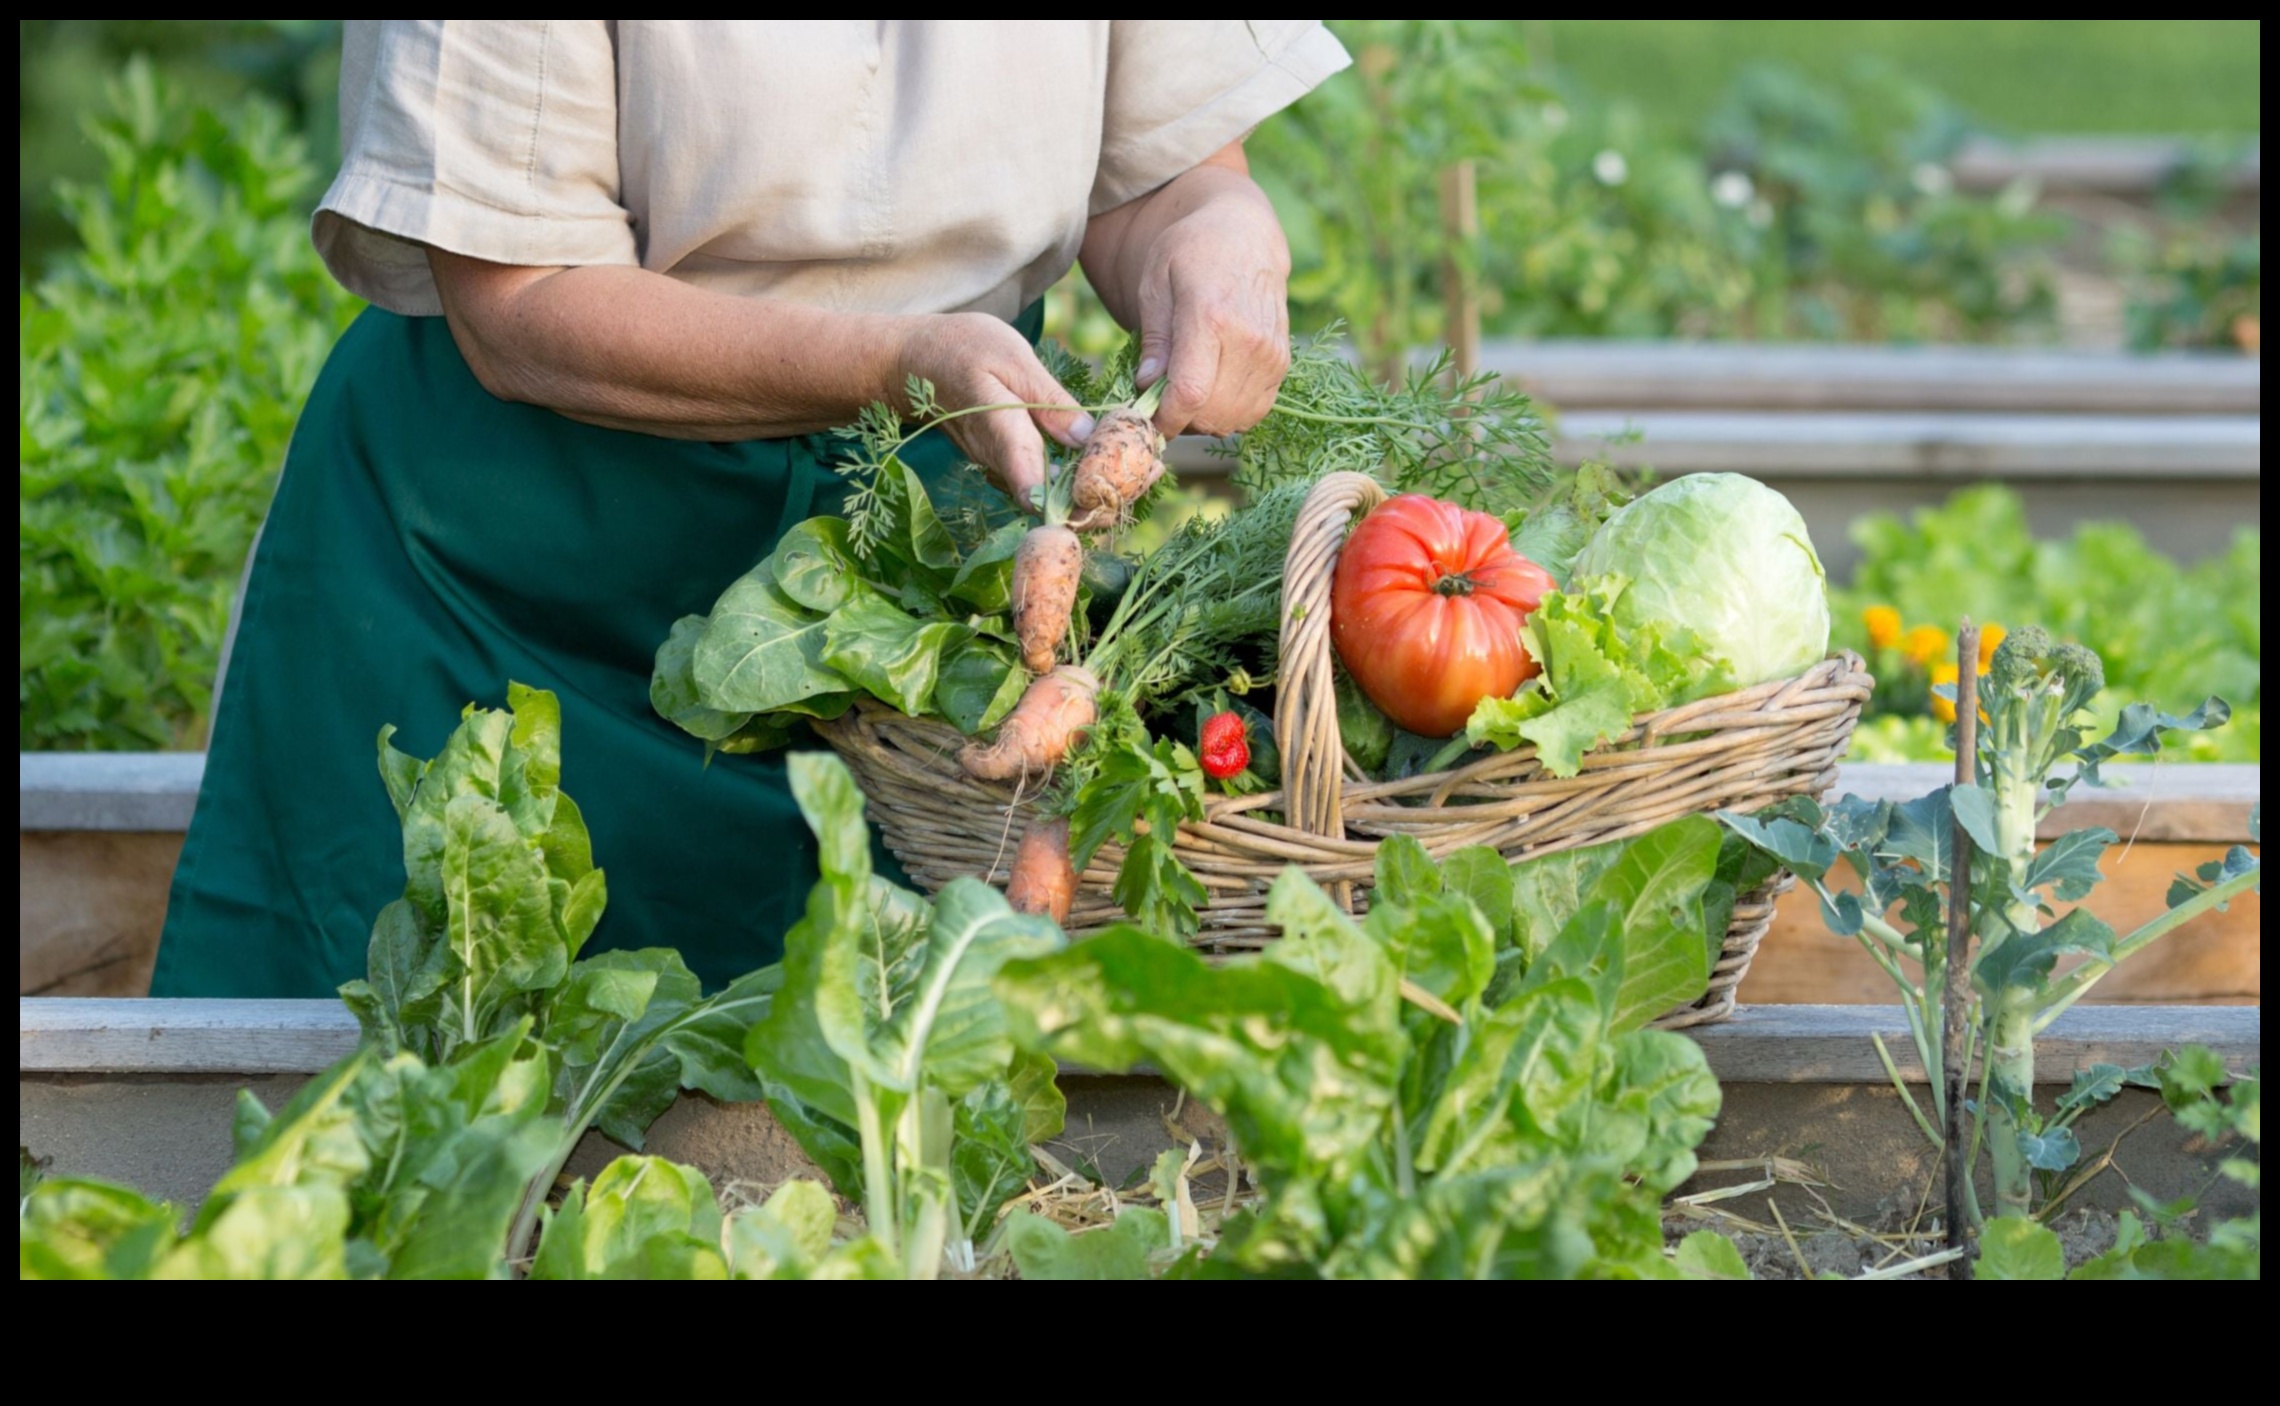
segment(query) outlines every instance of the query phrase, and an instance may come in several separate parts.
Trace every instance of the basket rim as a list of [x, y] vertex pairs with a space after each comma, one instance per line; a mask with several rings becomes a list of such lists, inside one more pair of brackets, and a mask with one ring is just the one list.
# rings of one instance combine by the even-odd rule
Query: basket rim
[[[1363, 782], [1344, 789], [1340, 834], [1327, 835], [1254, 817], [1253, 812], [1286, 813], [1284, 789], [1235, 796], [1211, 791], [1203, 797], [1204, 819], [1181, 824], [1182, 837], [1208, 838], [1211, 829], [1235, 825], [1251, 843], [1287, 835], [1316, 851], [1350, 847], [1357, 858], [1374, 851], [1381, 838], [1351, 835], [1344, 821], [1404, 796], [1433, 791], [1425, 806], [1396, 805], [1399, 815], [1419, 828], [1431, 828], [1436, 812], [1450, 812], [1453, 823], [1479, 825], [1478, 807], [1446, 804], [1456, 797], [1552, 798], [1647, 779], [1730, 750], [1739, 731], [1758, 735], [1804, 724], [1849, 724], [1869, 695], [1874, 681], [1860, 656], [1846, 649], [1797, 675], [1639, 715], [1627, 731], [1584, 754], [1575, 777], [1554, 777], [1542, 771], [1533, 745], [1491, 754], [1458, 768], [1390, 781]], [[857, 728], [884, 726], [933, 741], [931, 774], [988, 797], [1000, 807], [1016, 807], [1035, 800], [1038, 789], [1005, 782], [982, 782], [968, 776], [955, 762], [956, 749], [971, 739], [940, 719], [910, 717], [880, 700], [861, 694], [845, 715], [812, 723], [812, 728], [835, 746]]]

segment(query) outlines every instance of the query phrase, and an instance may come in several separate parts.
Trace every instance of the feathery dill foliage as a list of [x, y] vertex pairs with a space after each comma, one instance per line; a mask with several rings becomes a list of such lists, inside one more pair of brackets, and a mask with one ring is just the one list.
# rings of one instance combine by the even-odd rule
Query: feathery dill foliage
[[904, 394], [909, 406], [907, 417], [881, 401], [864, 405], [855, 423], [838, 432], [853, 443], [851, 453], [832, 466], [851, 486], [843, 510], [847, 518], [850, 548], [859, 558], [870, 559], [879, 543], [894, 535], [898, 527], [896, 505], [880, 491], [881, 475], [892, 465], [900, 478], [900, 451], [917, 437], [946, 418], [931, 382], [913, 375], [906, 380]]
[[[1295, 519], [1312, 485], [1309, 480], [1294, 480], [1265, 489], [1251, 504], [1218, 520], [1192, 519], [1143, 562], [1086, 662], [1104, 681], [1160, 708], [1175, 708], [1197, 689], [1221, 685], [1240, 667], [1262, 684], [1271, 679], [1279, 627], [1283, 570]], [[1263, 646], [1270, 652], [1263, 661], [1246, 652]]]
[[1557, 484], [1544, 428], [1531, 399], [1485, 373], [1458, 383], [1449, 373], [1449, 354], [1410, 371], [1398, 386], [1379, 386], [1342, 353], [1332, 330], [1294, 347], [1293, 361], [1273, 409], [1260, 424], [1240, 437], [1233, 450], [1236, 483], [1253, 495], [1280, 483], [1346, 470], [1371, 474], [1393, 492], [1420, 492], [1504, 517], [1534, 507]]

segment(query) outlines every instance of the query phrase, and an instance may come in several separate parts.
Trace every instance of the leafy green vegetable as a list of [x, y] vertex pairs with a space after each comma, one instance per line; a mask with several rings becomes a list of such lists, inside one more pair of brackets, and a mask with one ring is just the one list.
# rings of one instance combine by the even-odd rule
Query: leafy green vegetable
[[[1372, 911], [1359, 926], [1295, 870], [1275, 882], [1266, 915], [1285, 935], [1262, 955], [1217, 966], [1135, 928], [1121, 927], [1053, 956], [1008, 963], [996, 981], [1021, 1044], [1095, 1068], [1116, 1070], [1146, 1061], [1224, 1117], [1265, 1202], [1225, 1228], [1203, 1271], [1341, 1277], [1492, 1277], [1677, 1275], [1662, 1251], [1657, 1199], [1687, 1176], [1719, 1102], [1716, 1088], [1691, 1041], [1640, 1028], [1666, 995], [1684, 1001], [1704, 989], [1705, 949], [1696, 921], [1720, 843], [1714, 826], [1705, 821], [1655, 832], [1604, 857], [1592, 892], [1534, 961], [1518, 943], [1513, 875], [1485, 850], [1436, 866], [1412, 839], [1381, 845]], [[1024, 1227], [1039, 1263], [1085, 1243]], [[1406, 982], [1460, 1017], [1455, 1024], [1401, 992]]]
[[[139, 58], [96, 94], [73, 82], [74, 150], [91, 154], [100, 179], [57, 187], [75, 246], [20, 288], [19, 549], [19, 718], [21, 750], [196, 748], [203, 745], [219, 656], [241, 570], [275, 485], [297, 413], [333, 342], [363, 305], [329, 276], [310, 241], [307, 208], [324, 176], [278, 106], [258, 100], [218, 111], [197, 108]], [[43, 183], [24, 186], [26, 218], [47, 201]]]
[[[274, 1116], [243, 1095], [233, 1129], [237, 1158], [179, 1237], [136, 1197], [45, 1182], [25, 1202], [26, 1267], [42, 1274], [111, 1276], [500, 1278], [525, 1249], [556, 1176], [590, 1125], [631, 1147], [684, 1086], [724, 1099], [754, 1099], [762, 1092], [741, 1057], [748, 1027], [765, 1012], [780, 975], [762, 970], [707, 998], [675, 953], [657, 949], [576, 957], [603, 910], [604, 889], [577, 806], [560, 789], [560, 708], [553, 694], [509, 685], [512, 713], [471, 708], [435, 757], [420, 762], [380, 740], [380, 772], [402, 824], [407, 886], [375, 921], [366, 977], [341, 989], [365, 1034], [360, 1050], [313, 1079]], [[541, 1257], [562, 1278], [704, 1267], [650, 1233], [665, 1174], [634, 1161], [567, 1204]], [[692, 1191], [682, 1237], [706, 1233]]]
[[1607, 578], [1612, 618], [1619, 634], [1652, 629], [1673, 642], [1689, 631], [1694, 648], [1715, 665], [1672, 699], [1676, 702], [1800, 674], [1827, 655], [1829, 631], [1825, 576], [1801, 515], [1779, 492], [1741, 474], [1697, 473], [1674, 479], [1621, 508], [1602, 525], [1575, 561], [1578, 576]]
[[746, 1038], [745, 1051], [778, 1118], [849, 1194], [862, 1196], [871, 1235], [907, 1276], [933, 1278], [945, 1253], [970, 1266], [973, 1240], [1030, 1174], [1027, 1146], [1058, 1131], [1062, 1106], [1047, 1066], [1017, 1054], [989, 982], [1006, 961], [1052, 952], [1065, 941], [1049, 920], [1013, 913], [999, 893], [971, 878], [947, 884], [932, 905], [873, 876], [861, 797], [844, 765], [824, 754], [795, 754], [788, 764], [794, 794], [819, 841], [822, 878], [812, 891], [806, 915], [787, 937], [781, 996]]
[[970, 626], [952, 621], [920, 621], [872, 592], [859, 592], [825, 620], [824, 662], [846, 679], [909, 716], [930, 712], [943, 655], [974, 637]]
[[729, 1274], [721, 1246], [722, 1217], [709, 1182], [698, 1170], [655, 1157], [620, 1157], [603, 1169], [589, 1188], [584, 1180], [572, 1183], [560, 1206], [547, 1216], [530, 1277], [535, 1280], [725, 1280]]
[[693, 650], [692, 671], [698, 702], [708, 707], [748, 714], [769, 713], [815, 697], [848, 691], [851, 682], [827, 663], [826, 616], [800, 604], [776, 585], [776, 559], [771, 557], [731, 584], [716, 603]]
[[1029, 1211], [1018, 1211], [1005, 1221], [1005, 1244], [1023, 1279], [1041, 1281], [1139, 1280], [1149, 1277], [1151, 1252], [1168, 1245], [1168, 1220], [1163, 1212], [1149, 1206], [1123, 1206], [1113, 1223], [1095, 1230], [1075, 1234]]
[[1522, 628], [1524, 641], [1544, 669], [1511, 698], [1484, 698], [1468, 721], [1465, 738], [1473, 746], [1493, 745], [1502, 750], [1533, 744], [1547, 771], [1556, 776], [1574, 776], [1584, 752], [1628, 730], [1635, 714], [1663, 709], [1687, 696], [1719, 691], [1726, 678], [1690, 634], [1649, 623], [1618, 627], [1615, 595], [1621, 583], [1589, 581], [1547, 596]]

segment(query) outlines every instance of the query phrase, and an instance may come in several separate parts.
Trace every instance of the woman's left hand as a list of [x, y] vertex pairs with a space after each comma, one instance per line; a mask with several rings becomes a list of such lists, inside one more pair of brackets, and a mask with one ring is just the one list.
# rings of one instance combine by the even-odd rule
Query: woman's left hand
[[1160, 189], [1092, 220], [1082, 254], [1086, 271], [1113, 315], [1140, 334], [1139, 386], [1167, 382], [1155, 423], [1164, 434], [1228, 434], [1251, 428], [1271, 409], [1289, 363], [1287, 288], [1290, 260], [1287, 242], [1266, 195], [1251, 180], [1238, 142]]

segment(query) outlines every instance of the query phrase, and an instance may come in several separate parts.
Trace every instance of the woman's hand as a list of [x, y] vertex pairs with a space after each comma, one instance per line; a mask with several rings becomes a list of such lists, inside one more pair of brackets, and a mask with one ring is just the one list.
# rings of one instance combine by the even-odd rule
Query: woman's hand
[[1163, 377], [1167, 383], [1156, 421], [1163, 433], [1228, 434], [1250, 428], [1270, 410], [1289, 363], [1287, 290], [1291, 256], [1272, 206], [1250, 177], [1239, 141], [1157, 190], [1091, 220], [1081, 255], [1086, 272], [1113, 315], [1141, 334], [1138, 382], [1144, 387]]
[[1039, 506], [1031, 494], [1044, 484], [1046, 452], [1042, 434], [1071, 447], [1083, 444], [1094, 422], [1045, 368], [1026, 339], [1009, 324], [982, 313], [913, 317], [898, 360], [900, 374], [892, 402], [908, 410], [903, 386], [911, 376], [932, 383], [938, 408], [951, 412], [986, 405], [1023, 405], [1031, 408], [989, 410], [952, 419], [942, 426], [968, 458], [985, 468], [1014, 501], [1033, 511]]

